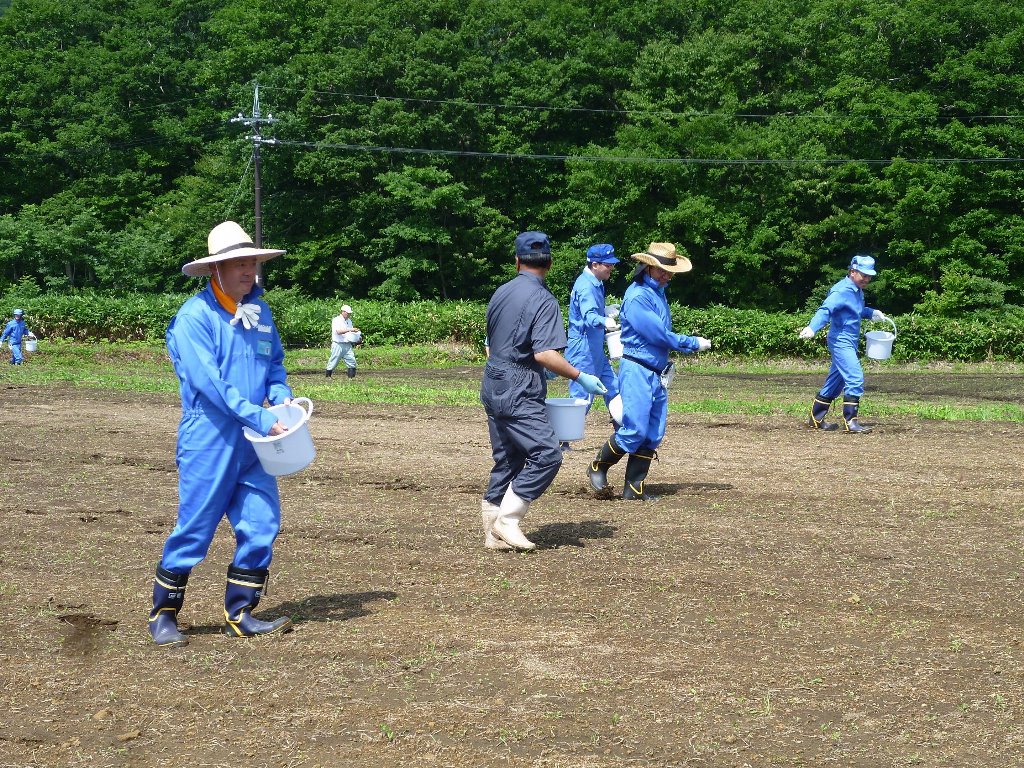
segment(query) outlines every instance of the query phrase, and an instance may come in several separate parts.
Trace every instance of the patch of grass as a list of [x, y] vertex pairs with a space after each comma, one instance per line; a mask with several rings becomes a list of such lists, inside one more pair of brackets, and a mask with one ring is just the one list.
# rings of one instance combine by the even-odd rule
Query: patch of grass
[[[287, 350], [285, 363], [297, 393], [317, 401], [332, 402], [479, 407], [479, 369], [485, 362], [476, 347], [456, 344], [428, 344], [405, 347], [361, 347], [357, 352], [360, 376], [346, 381], [342, 369], [329, 381], [322, 376], [329, 351], [326, 347]], [[669, 412], [680, 414], [779, 416], [800, 420], [805, 419], [816, 383], [804, 388], [794, 376], [824, 376], [829, 361], [724, 357], [683, 357], [682, 374], [670, 392]], [[94, 342], [44, 341], [40, 350], [22, 367], [0, 366], [0, 379], [28, 385], [72, 385], [114, 390], [175, 394], [179, 386], [162, 342]], [[868, 394], [860, 413], [866, 421], [896, 416], [945, 421], [1024, 421], [1024, 407], [1015, 402], [965, 397], [943, 397], [915, 394], [912, 387], [909, 392]], [[873, 373], [898, 373], [906, 378], [990, 374], [1012, 375], [1024, 371], [1023, 365], [1011, 363], [886, 363], [865, 365], [869, 383]], [[445, 370], [470, 368], [466, 376], [423, 377], [422, 370]], [[569, 394], [566, 380], [559, 379], [549, 383], [549, 395], [560, 398]], [[840, 407], [834, 404], [831, 419], [838, 420]], [[604, 411], [603, 401], [598, 397], [594, 410]], [[373, 372], [387, 370], [388, 376], [376, 377]]]
[[[482, 366], [486, 359], [471, 345], [443, 344], [430, 344], [396, 347], [360, 347], [356, 349], [358, 367], [370, 370], [379, 369], [425, 368], [446, 369], [467, 365]], [[289, 370], [309, 368], [322, 371], [329, 356], [329, 348], [304, 348], [287, 350], [285, 363]]]
[[928, 420], [949, 421], [1024, 421], [1024, 407], [1013, 403], [1005, 403], [969, 406], [923, 403], [916, 404], [896, 405], [876, 404], [862, 411], [862, 415], [909, 415]]
[[[330, 383], [302, 384], [300, 394], [313, 400], [352, 403], [378, 403], [404, 405], [427, 405], [468, 406], [479, 405], [479, 383], [473, 380], [464, 386], [445, 381], [443, 386], [425, 386], [421, 384], [396, 382], [392, 379], [382, 381], [373, 379], [371, 375], [362, 375], [355, 382], [345, 382], [340, 386]], [[293, 389], [297, 384], [292, 380]]]

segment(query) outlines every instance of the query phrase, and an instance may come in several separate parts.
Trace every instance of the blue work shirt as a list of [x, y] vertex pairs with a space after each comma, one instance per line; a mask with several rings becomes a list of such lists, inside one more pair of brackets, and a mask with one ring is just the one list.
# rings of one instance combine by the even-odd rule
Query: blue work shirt
[[817, 334], [826, 324], [830, 324], [827, 341], [830, 348], [837, 342], [859, 345], [861, 319], [870, 319], [875, 309], [866, 306], [863, 292], [848, 275], [832, 286], [826, 298], [809, 323], [809, 327]]
[[568, 345], [566, 351], [566, 357], [575, 367], [590, 373], [598, 373], [597, 361], [604, 361], [605, 308], [605, 285], [587, 267], [576, 280], [570, 297]]
[[686, 353], [696, 352], [700, 346], [696, 337], [674, 333], [671, 329], [672, 321], [664, 289], [645, 271], [639, 283], [634, 280], [626, 290], [620, 312], [621, 333], [620, 337], [625, 355], [638, 359], [658, 370], [663, 370], [667, 365], [669, 352], [674, 350]]
[[168, 351], [179, 380], [183, 412], [202, 410], [208, 419], [217, 423], [232, 422], [246, 426], [265, 437], [277, 421], [277, 417], [262, 405], [266, 399], [275, 406], [293, 395], [286, 382], [283, 348], [268, 305], [260, 298], [264, 290], [257, 286], [243, 299], [243, 303], [256, 303], [261, 309], [257, 327], [247, 330], [240, 325], [230, 325], [231, 314], [219, 304], [209, 284], [205, 290], [185, 302], [172, 321], [166, 334]]
[[20, 345], [23, 336], [28, 335], [30, 332], [23, 318], [11, 319], [5, 326], [2, 335], [0, 338], [0, 343], [9, 339], [12, 347]]

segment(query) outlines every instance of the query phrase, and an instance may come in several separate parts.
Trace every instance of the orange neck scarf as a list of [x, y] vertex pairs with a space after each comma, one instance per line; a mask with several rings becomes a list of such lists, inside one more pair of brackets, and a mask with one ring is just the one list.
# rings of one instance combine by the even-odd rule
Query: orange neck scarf
[[215, 297], [222, 308], [232, 315], [237, 312], [238, 303], [225, 293], [220, 286], [216, 276], [211, 276], [210, 282]]

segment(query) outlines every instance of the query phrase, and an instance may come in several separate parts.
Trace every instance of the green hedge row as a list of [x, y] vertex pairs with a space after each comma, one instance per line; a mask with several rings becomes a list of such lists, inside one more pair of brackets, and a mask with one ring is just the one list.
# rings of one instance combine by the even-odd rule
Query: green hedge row
[[[162, 340], [169, 322], [188, 295], [155, 295], [135, 294], [117, 297], [98, 293], [46, 294], [13, 300], [9, 297], [0, 302], [0, 310], [8, 319], [15, 306], [25, 309], [29, 326], [39, 337], [81, 340]], [[355, 309], [353, 321], [364, 333], [367, 343], [405, 345], [441, 342], [470, 343], [481, 347], [485, 333], [485, 304], [470, 302], [422, 302], [397, 303], [378, 301], [347, 301]], [[285, 345], [293, 347], [327, 347], [330, 342], [330, 320], [340, 312], [341, 301], [306, 299], [287, 289], [269, 291], [265, 294]]]
[[[821, 357], [827, 354], [824, 330], [811, 341], [800, 340], [797, 333], [810, 320], [810, 314], [769, 313], [755, 310], [741, 310], [719, 307], [699, 310], [672, 305], [673, 327], [678, 332], [704, 336], [712, 340], [714, 350], [732, 354], [771, 357]], [[897, 328], [897, 337], [892, 350], [892, 359], [899, 361], [928, 361], [937, 360], [963, 362], [1000, 361], [1024, 361], [1024, 323], [994, 323], [989, 320], [958, 320], [909, 314], [892, 318]], [[888, 322], [876, 323], [864, 321], [862, 331], [880, 330], [893, 331]]]
[[[16, 305], [25, 309], [30, 327], [42, 338], [64, 338], [80, 340], [162, 340], [167, 324], [186, 297], [182, 295], [138, 295], [118, 296], [84, 293], [69, 295], [46, 294], [19, 300]], [[810, 342], [800, 340], [796, 333], [810, 319], [808, 314], [797, 315], [715, 307], [698, 309], [672, 305], [674, 330], [712, 339], [716, 351], [737, 355], [819, 358], [827, 355], [823, 332]], [[363, 330], [367, 344], [392, 345], [459, 343], [483, 346], [485, 305], [479, 302], [442, 302], [424, 301], [405, 303], [351, 300], [355, 325]], [[990, 360], [1024, 361], [1024, 323], [994, 323], [978, 320], [954, 320], [914, 315], [894, 317], [899, 332], [892, 355], [895, 360], [942, 360], [972, 362]], [[309, 300], [287, 289], [268, 291], [267, 296], [286, 347], [328, 347], [330, 319], [338, 313], [341, 301]], [[15, 305], [9, 296], [0, 302], [0, 311], [8, 318]], [[888, 324], [868, 324], [865, 329], [889, 329]]]

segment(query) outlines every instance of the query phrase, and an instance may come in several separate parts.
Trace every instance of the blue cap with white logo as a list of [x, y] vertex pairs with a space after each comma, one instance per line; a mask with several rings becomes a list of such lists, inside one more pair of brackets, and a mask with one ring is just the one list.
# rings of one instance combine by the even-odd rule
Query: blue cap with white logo
[[852, 258], [849, 268], [865, 275], [872, 276], [876, 276], [875, 259], [869, 255], [859, 254]]
[[587, 262], [601, 263], [613, 265], [619, 263], [619, 260], [615, 257], [614, 248], [611, 244], [602, 243], [590, 246], [587, 251]]

